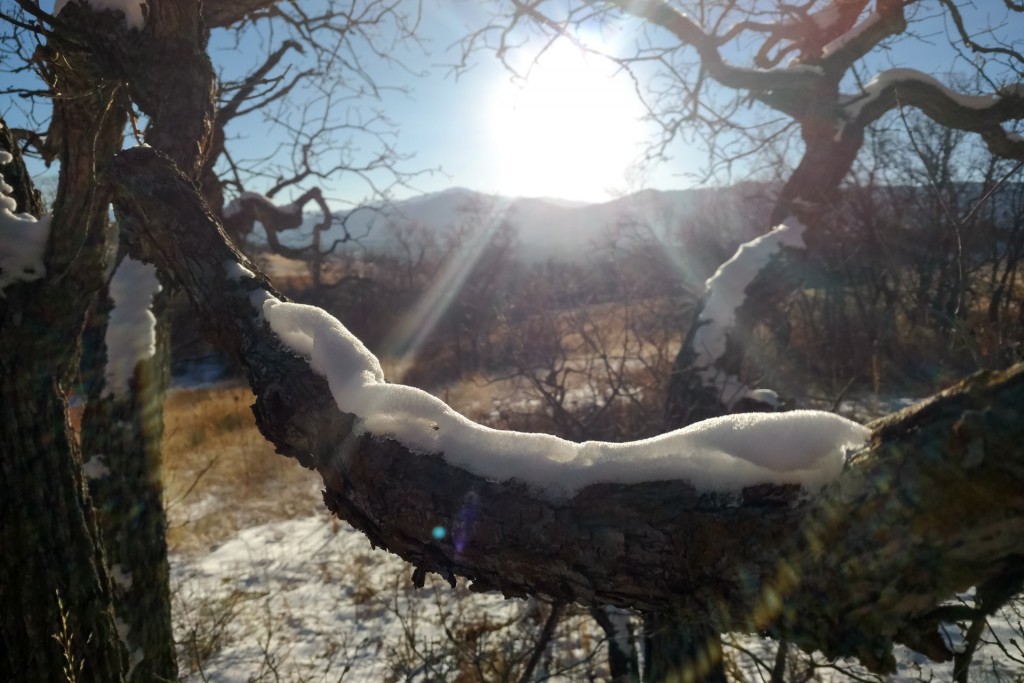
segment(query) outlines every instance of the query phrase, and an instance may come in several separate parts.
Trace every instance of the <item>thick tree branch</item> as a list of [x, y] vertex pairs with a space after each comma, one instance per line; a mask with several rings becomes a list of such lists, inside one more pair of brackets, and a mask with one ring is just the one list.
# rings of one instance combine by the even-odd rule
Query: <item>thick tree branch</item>
[[[263, 225], [268, 245], [274, 253], [293, 259], [307, 260], [317, 258], [321, 253], [321, 234], [330, 228], [334, 219], [319, 187], [315, 187], [308, 190], [288, 206], [276, 206], [268, 199], [260, 195], [245, 194], [235, 199], [223, 213], [224, 228], [229, 235], [238, 242], [253, 231], [256, 221]], [[314, 226], [311, 243], [304, 247], [290, 247], [281, 243], [279, 233], [301, 227], [304, 217], [303, 207], [311, 201], [316, 203], [323, 216], [323, 220]]]
[[[564, 601], [673, 611], [724, 630], [768, 631], [831, 656], [854, 655], [876, 670], [892, 668], [891, 642], [902, 639], [941, 657], [931, 638], [947, 597], [970, 586], [1019, 587], [1024, 571], [1024, 427], [1018, 409], [1024, 402], [1024, 364], [1004, 373], [977, 376], [925, 403], [879, 421], [869, 449], [856, 456], [839, 480], [811, 498], [796, 487], [758, 486], [733, 495], [701, 493], [685, 481], [593, 485], [562, 504], [536, 498], [519, 482], [489, 482], [448, 464], [442, 455], [413, 455], [396, 442], [352, 435], [352, 418], [337, 409], [324, 381], [279, 342], [262, 320], [259, 305], [267, 293], [277, 295], [251, 263], [230, 246], [191, 185], [165, 159], [145, 148], [119, 154], [112, 172], [118, 211], [137, 216], [143, 232], [132, 237], [137, 254], [152, 258], [184, 287], [214, 341], [244, 364], [258, 399], [254, 408], [260, 428], [280, 451], [321, 472], [328, 507], [379, 544], [416, 565], [415, 582], [432, 570], [451, 580], [468, 576], [477, 590], [499, 589], [507, 595], [541, 594]], [[431, 531], [439, 525], [449, 530], [441, 541]], [[239, 262], [254, 275], [240, 277]]]
[[927, 75], [908, 69], [900, 69], [884, 73], [869, 86], [862, 98], [849, 99], [844, 108], [860, 127], [865, 127], [893, 109], [908, 106], [917, 108], [936, 123], [949, 128], [974, 132], [980, 134], [991, 152], [997, 157], [1024, 159], [1024, 139], [1007, 134], [1001, 125], [1024, 119], [1024, 83], [1009, 85], [990, 95], [965, 96], [958, 94]]
[[882, 41], [891, 36], [901, 34], [907, 27], [903, 2], [899, 0], [883, 0], [876, 3], [875, 12], [844, 36], [838, 38], [821, 60], [820, 64], [828, 73], [835, 74], [840, 77], [850, 69], [854, 63], [875, 49]]

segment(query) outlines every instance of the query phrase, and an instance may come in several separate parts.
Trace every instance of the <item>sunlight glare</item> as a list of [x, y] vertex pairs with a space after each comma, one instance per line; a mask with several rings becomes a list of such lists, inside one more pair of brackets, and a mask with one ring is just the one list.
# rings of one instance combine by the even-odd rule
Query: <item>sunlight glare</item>
[[386, 360], [389, 381], [402, 382], [406, 373], [416, 363], [416, 355], [458, 295], [464, 283], [505, 218], [503, 212], [493, 212], [480, 223], [480, 227], [455, 249], [455, 253], [451, 254], [428, 290], [421, 295], [412, 309], [405, 313], [381, 343], [378, 355]]
[[614, 65], [601, 57], [583, 52], [568, 40], [558, 39], [538, 60], [529, 71], [525, 82], [505, 82], [494, 94], [490, 113], [491, 137], [500, 185], [494, 190], [503, 195], [552, 197], [584, 201], [603, 201], [609, 199], [610, 192], [626, 190], [628, 169], [636, 159], [643, 140], [640, 103], [626, 74], [616, 72]]

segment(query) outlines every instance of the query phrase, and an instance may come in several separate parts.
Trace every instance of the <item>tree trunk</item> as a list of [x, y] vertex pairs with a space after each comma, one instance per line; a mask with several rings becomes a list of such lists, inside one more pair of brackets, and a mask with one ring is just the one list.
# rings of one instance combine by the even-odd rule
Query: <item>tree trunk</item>
[[[151, 309], [156, 322], [154, 356], [139, 361], [128, 389], [105, 387], [103, 377], [108, 354], [104, 341], [109, 301], [97, 306], [94, 321], [92, 352], [86, 359], [89, 401], [83, 417], [82, 447], [86, 457], [97, 461], [88, 482], [98, 510], [114, 587], [116, 613], [129, 654], [128, 667], [129, 681], [175, 680], [177, 673], [171, 618], [165, 518], [160, 480], [160, 448], [163, 429], [163, 403], [168, 382], [169, 330], [164, 312], [169, 291], [156, 295]], [[169, 156], [179, 169], [195, 180], [204, 166], [212, 132], [213, 108], [213, 70], [205, 51], [206, 36], [199, 18], [199, 3], [164, 0], [150, 0], [146, 31], [150, 38], [147, 48], [119, 65], [128, 72], [130, 93], [151, 120], [145, 136], [148, 144]]]
[[[100, 286], [107, 235], [106, 202], [98, 198], [95, 183], [96, 161], [118, 150], [125, 118], [112, 106], [113, 90], [60, 71], [69, 89], [90, 94], [54, 102], [54, 121], [65, 150], [60, 173], [61, 198], [52, 217], [45, 256], [46, 276], [37, 281], [9, 284], [0, 297], [0, 459], [4, 491], [0, 498], [0, 600], [4, 607], [0, 663], [0, 680], [47, 681], [66, 680], [110, 682], [123, 680], [122, 653], [111, 610], [111, 593], [93, 510], [82, 479], [80, 453], [67, 414], [67, 394], [77, 374], [78, 336], [93, 294]], [[87, 151], [71, 156], [65, 152], [88, 139]], [[13, 146], [7, 147], [20, 166], [20, 158]], [[28, 178], [23, 171], [7, 178]]]
[[[0, 361], [0, 466], [5, 489], [0, 501], [0, 601], [3, 605], [1, 679], [7, 681], [93, 681], [100, 683], [122, 680], [122, 653], [111, 610], [110, 584], [104, 567], [98, 529], [81, 476], [81, 459], [66, 418], [66, 403], [60, 383], [52, 377], [51, 359], [4, 355]], [[19, 339], [6, 320], [0, 340], [6, 350]], [[23, 322], [20, 330], [25, 336], [41, 331]]]
[[619, 608], [607, 607], [592, 607], [590, 613], [605, 633], [607, 639], [609, 671], [612, 683], [638, 683], [640, 679], [640, 668], [634, 632], [628, 622], [628, 612]]
[[169, 295], [160, 293], [154, 303], [156, 342], [154, 356], [138, 361], [128, 390], [111, 389], [105, 382], [107, 351], [105, 342], [110, 304], [105, 294], [98, 302], [86, 331], [83, 376], [88, 402], [83, 415], [81, 440], [89, 489], [99, 519], [107, 561], [113, 583], [115, 610], [129, 654], [128, 680], [142, 682], [178, 679], [172, 627], [166, 537], [166, 519], [163, 506], [160, 470], [164, 396], [168, 381], [168, 324], [161, 310]]
[[726, 683], [721, 637], [719, 632], [706, 623], [689, 623], [669, 613], [650, 613], [644, 616], [644, 638], [645, 646], [644, 669], [644, 683]]

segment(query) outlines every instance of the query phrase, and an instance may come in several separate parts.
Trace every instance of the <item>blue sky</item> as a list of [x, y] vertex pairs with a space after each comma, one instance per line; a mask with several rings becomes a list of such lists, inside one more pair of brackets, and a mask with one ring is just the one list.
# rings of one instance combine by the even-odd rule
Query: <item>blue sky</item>
[[[416, 177], [408, 188], [394, 188], [396, 198], [458, 186], [503, 195], [556, 197], [573, 200], [600, 201], [643, 188], [678, 189], [692, 186], [705, 158], [703, 149], [678, 143], [668, 149], [670, 159], [638, 169], [630, 163], [638, 158], [656, 131], [639, 120], [642, 112], [631, 82], [622, 74], [614, 76], [610, 64], [593, 56], [585, 58], [567, 43], [548, 52], [533, 69], [526, 85], [513, 83], [512, 76], [492, 53], [481, 51], [474, 56], [474, 68], [456, 79], [445, 66], [459, 59], [458, 41], [483, 18], [483, 3], [460, 0], [425, 0], [420, 32], [423, 48], [396, 49], [395, 56], [426, 75], [413, 79], [402, 71], [381, 66], [375, 75], [381, 82], [401, 83], [411, 89], [410, 95], [387, 95], [379, 104], [398, 126], [394, 143], [399, 152], [415, 156], [405, 164], [408, 169], [440, 168], [444, 172]], [[915, 67], [948, 81], [950, 72], [957, 69], [949, 44], [951, 29], [941, 8], [925, 2], [916, 12], [913, 33], [894, 47], [871, 57], [864, 70], [867, 77], [892, 65]], [[1006, 14], [1001, 2], [988, 1], [962, 8], [971, 25], [999, 24]], [[335, 187], [335, 198], [358, 202], [365, 188], [341, 180]], [[614, 41], [630, 40], [628, 25], [616, 34], [586, 38], [598, 47], [615, 49]], [[512, 60], [525, 71], [539, 44], [512, 54]], [[1024, 20], [1015, 21], [1024, 36]]]
[[[614, 75], [608, 62], [595, 57], [584, 57], [567, 43], [550, 50], [533, 68], [526, 84], [518, 83], [491, 52], [481, 51], [473, 56], [473, 68], [456, 79], [448, 66], [459, 59], [458, 41], [483, 19], [484, 3], [467, 0], [425, 0], [419, 33], [422, 45], [396, 45], [389, 52], [409, 68], [403, 69], [369, 58], [366, 69], [377, 84], [404, 86], [409, 93], [385, 92], [379, 101], [345, 102], [334, 112], [344, 114], [346, 107], [379, 109], [394, 122], [394, 136], [388, 139], [399, 153], [411, 157], [402, 163], [405, 170], [441, 169], [414, 177], [407, 187], [392, 187], [392, 197], [399, 198], [461, 186], [480, 191], [511, 196], [545, 196], [584, 201], [600, 201], [643, 188], [676, 189], [691, 187], [704, 159], [704, 150], [681, 143], [668, 148], [669, 160], [644, 167], [640, 173], [632, 164], [656, 131], [639, 120], [641, 110], [630, 81], [622, 74]], [[914, 67], [945, 78], [953, 67], [946, 21], [940, 10], [925, 2], [914, 37], [873, 58], [867, 73], [895, 64]], [[258, 159], [271, 153], [283, 138], [267, 128], [260, 113], [236, 122], [228, 131], [235, 157]], [[215, 63], [228, 74], [250, 69], [263, 54], [245, 43], [240, 51], [215, 32], [210, 50]], [[342, 174], [326, 182], [328, 195], [338, 204], [359, 203], [371, 194], [369, 187], [350, 175]], [[1002, 3], [988, 0], [963, 9], [977, 25], [999, 23]], [[589, 39], [615, 50], [615, 41], [629, 41], [630, 26]], [[357, 135], [349, 141], [358, 156], [377, 152], [375, 143]], [[525, 71], [539, 44], [511, 55], [517, 65]], [[246, 189], [263, 191], [268, 181], [251, 180]], [[1024, 21], [1017, 20], [1020, 34], [1024, 35]]]
[[[408, 188], [394, 188], [394, 196], [400, 197], [460, 186], [494, 194], [555, 197], [596, 202], [652, 184], [668, 189], [690, 185], [678, 175], [693, 168], [681, 163], [648, 169], [649, 177], [641, 181], [634, 175], [632, 165], [652, 131], [639, 121], [642, 109], [625, 74], [614, 75], [611, 63], [593, 56], [585, 57], [565, 40], [539, 61], [527, 83], [514, 83], [514, 76], [490, 51], [474, 54], [472, 68], [456, 77], [449, 66], [460, 59], [458, 42], [483, 16], [478, 4], [456, 0], [427, 0], [419, 33], [423, 45], [400, 46], [391, 54], [421, 76], [412, 76], [404, 69], [371, 61], [373, 78], [379, 83], [406, 86], [410, 93], [385, 92], [380, 102], [367, 102], [365, 106], [381, 108], [396, 124], [395, 149], [413, 157], [403, 164], [406, 169], [441, 169], [435, 173], [417, 176]], [[249, 137], [246, 147], [254, 158], [270, 145], [257, 116], [233, 128], [235, 133]], [[229, 69], [242, 66], [241, 54], [217, 48], [225, 38], [214, 37], [213, 59]], [[357, 200], [366, 187], [357, 182], [346, 184], [343, 178], [336, 186], [334, 196]], [[527, 49], [513, 58], [524, 71], [535, 49]]]

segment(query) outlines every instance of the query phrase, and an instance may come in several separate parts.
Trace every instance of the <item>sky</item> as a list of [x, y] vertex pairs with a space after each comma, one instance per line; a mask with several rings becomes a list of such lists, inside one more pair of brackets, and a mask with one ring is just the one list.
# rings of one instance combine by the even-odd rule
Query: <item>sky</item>
[[[511, 57], [517, 68], [531, 71], [528, 82], [519, 81], [491, 52], [481, 51], [473, 55], [471, 69], [456, 76], [450, 66], [460, 60], [459, 40], [484, 17], [478, 4], [458, 0], [427, 0], [419, 32], [422, 45], [399, 46], [392, 55], [422, 76], [411, 76], [404, 70], [377, 63], [370, 71], [379, 83], [402, 85], [410, 90], [409, 94], [385, 93], [379, 105], [397, 125], [396, 150], [414, 156], [404, 165], [410, 169], [442, 169], [437, 173], [418, 176], [408, 188], [395, 188], [397, 198], [459, 186], [487, 193], [511, 196], [542, 196], [581, 201], [603, 201], [652, 183], [637, 177], [633, 165], [653, 131], [641, 121], [642, 111], [631, 81], [606, 60], [583, 53], [567, 41], [559, 41], [531, 67], [530, 62], [540, 43]], [[689, 168], [685, 163], [650, 170], [664, 190], [690, 185], [678, 176]], [[241, 62], [233, 47], [220, 51], [214, 36], [214, 58], [229, 68]], [[358, 182], [338, 193], [359, 192]]]
[[[345, 102], [335, 105], [335, 115], [366, 106], [381, 110], [395, 125], [389, 143], [405, 158], [401, 167], [407, 171], [426, 171], [389, 190], [391, 198], [399, 199], [458, 186], [492, 194], [600, 202], [645, 188], [681, 189], [693, 186], [705, 160], [704, 150], [681, 142], [668, 148], [668, 159], [638, 167], [635, 163], [658, 131], [642, 120], [642, 109], [631, 80], [602, 58], [584, 54], [568, 41], [560, 40], [531, 65], [541, 43], [535, 43], [510, 55], [510, 61], [530, 78], [517, 81], [492, 52], [480, 51], [472, 56], [473, 68], [456, 78], [449, 66], [460, 59], [459, 40], [482, 21], [487, 3], [465, 0], [425, 0], [418, 32], [420, 43], [389, 46], [389, 54], [404, 65], [400, 68], [368, 57], [365, 63], [370, 78], [379, 85], [400, 86], [408, 92], [384, 91], [378, 101]], [[871, 70], [897, 63], [940, 75], [949, 69], [948, 26], [940, 11], [923, 4], [933, 15], [915, 26], [919, 38], [880, 55]], [[239, 158], [260, 159], [272, 154], [283, 141], [280, 133], [269, 131], [260, 113], [234, 122], [228, 131], [231, 152]], [[222, 30], [212, 36], [211, 55], [221, 74], [239, 74], [251, 68], [263, 55], [251, 42], [238, 49]], [[355, 204], [373, 198], [373, 190], [353, 174], [340, 174], [324, 182], [328, 197], [336, 203]], [[583, 36], [589, 45], [614, 51], [636, 29], [625, 23], [612, 30]], [[357, 155], [373, 155], [380, 147], [363, 136], [333, 142]], [[989, 16], [1002, 3], [979, 2], [963, 8], [991, 24]], [[247, 190], [264, 191], [271, 181], [254, 179], [247, 183]], [[387, 178], [375, 176], [378, 187], [388, 187]], [[40, 0], [44, 10], [52, 6], [52, 0]], [[304, 95], [297, 92], [292, 99], [300, 102]]]
[[[537, 41], [507, 57], [516, 69], [529, 75], [528, 80], [516, 79], [491, 51], [479, 51], [472, 56], [473, 68], [456, 78], [448, 66], [460, 59], [459, 40], [484, 21], [487, 3], [464, 0], [426, 0], [418, 33], [422, 46], [396, 46], [394, 56], [423, 75], [411, 78], [406, 71], [382, 66], [370, 73], [382, 83], [399, 83], [409, 89], [408, 95], [386, 94], [379, 104], [396, 125], [395, 147], [400, 153], [414, 155], [405, 164], [406, 169], [441, 169], [440, 173], [418, 175], [406, 186], [392, 189], [394, 199], [460, 186], [503, 196], [547, 197], [586, 202], [606, 201], [640, 189], [684, 189], [699, 183], [707, 153], [699, 147], [680, 142], [668, 147], [666, 159], [641, 166], [636, 164], [659, 131], [643, 120], [643, 110], [631, 79], [599, 56], [584, 54], [567, 40], [559, 40], [533, 63], [542, 43]], [[949, 45], [950, 25], [942, 10], [924, 2], [914, 17], [914, 37], [874, 56], [865, 69], [868, 76], [891, 65], [908, 66], [946, 78], [955, 67]], [[581, 37], [590, 47], [611, 52], [625, 48], [639, 24], [625, 22]], [[970, 25], [997, 25], [1005, 14], [991, 3], [983, 2], [961, 8]], [[367, 188], [342, 179], [334, 187], [334, 197], [359, 202]], [[725, 55], [739, 63], [750, 55]], [[743, 166], [730, 181], [743, 179]], [[1024, 21], [1017, 21], [1024, 35]]]

